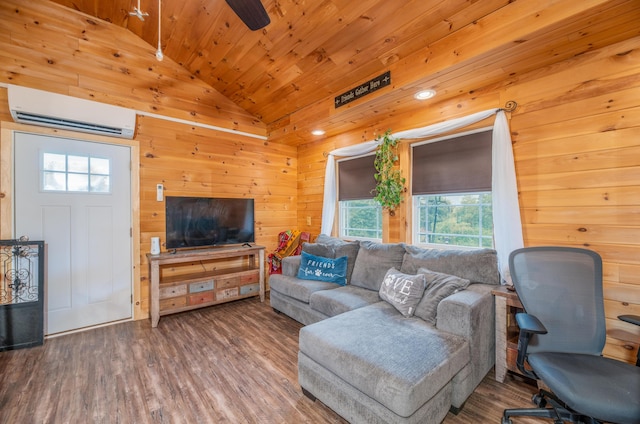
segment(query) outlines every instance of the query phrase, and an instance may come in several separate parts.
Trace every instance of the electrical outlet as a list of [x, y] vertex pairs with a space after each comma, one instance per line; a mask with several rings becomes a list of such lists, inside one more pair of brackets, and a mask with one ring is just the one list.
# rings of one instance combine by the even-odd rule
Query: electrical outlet
[[307, 225], [311, 225], [311, 218], [312, 217], [308, 216], [306, 218], [306, 223]]

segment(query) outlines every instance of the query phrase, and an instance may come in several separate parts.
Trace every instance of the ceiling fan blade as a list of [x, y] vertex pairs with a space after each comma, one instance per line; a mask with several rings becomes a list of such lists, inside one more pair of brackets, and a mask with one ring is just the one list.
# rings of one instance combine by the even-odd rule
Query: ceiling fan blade
[[270, 19], [265, 9], [260, 0], [225, 0], [242, 21], [247, 25], [247, 27], [253, 31], [263, 28], [270, 23]]

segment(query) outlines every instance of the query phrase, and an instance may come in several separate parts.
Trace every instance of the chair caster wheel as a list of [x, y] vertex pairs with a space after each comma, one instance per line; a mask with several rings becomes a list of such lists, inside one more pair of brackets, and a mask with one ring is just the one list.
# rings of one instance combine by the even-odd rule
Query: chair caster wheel
[[512, 422], [510, 418], [506, 417], [502, 417], [502, 419], [501, 424], [512, 424]]
[[540, 408], [545, 408], [547, 404], [547, 402], [542, 395], [538, 394], [534, 394], [532, 398], [532, 402]]

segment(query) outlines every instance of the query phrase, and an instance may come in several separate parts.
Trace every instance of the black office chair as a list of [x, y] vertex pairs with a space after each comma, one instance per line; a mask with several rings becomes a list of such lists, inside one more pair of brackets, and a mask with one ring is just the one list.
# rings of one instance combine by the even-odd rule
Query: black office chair
[[[601, 356], [606, 337], [602, 282], [602, 261], [597, 253], [585, 249], [558, 247], [529, 247], [511, 252], [509, 263], [513, 282], [525, 312], [515, 315], [520, 331], [518, 346], [517, 366], [523, 374], [541, 381], [549, 390], [542, 389], [532, 398], [538, 408], [504, 410], [501, 424], [512, 424], [511, 417], [526, 416], [552, 418], [556, 424], [567, 423], [593, 423], [640, 424], [640, 367]], [[640, 325], [640, 318], [632, 316], [624, 316], [626, 321]]]

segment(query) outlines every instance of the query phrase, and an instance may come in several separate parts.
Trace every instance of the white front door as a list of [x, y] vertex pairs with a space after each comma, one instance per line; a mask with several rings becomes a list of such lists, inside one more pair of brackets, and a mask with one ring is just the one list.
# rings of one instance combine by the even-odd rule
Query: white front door
[[53, 334], [129, 318], [132, 314], [131, 202], [130, 148], [126, 146], [112, 145], [34, 134], [16, 132], [14, 137], [15, 225], [15, 237], [27, 236], [31, 240], [44, 240], [47, 246], [47, 277], [45, 290], [47, 299], [47, 319], [45, 325], [45, 334]]

